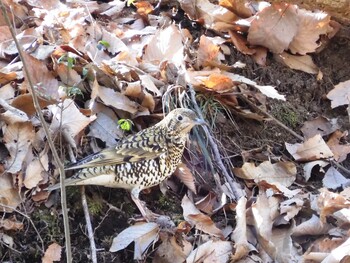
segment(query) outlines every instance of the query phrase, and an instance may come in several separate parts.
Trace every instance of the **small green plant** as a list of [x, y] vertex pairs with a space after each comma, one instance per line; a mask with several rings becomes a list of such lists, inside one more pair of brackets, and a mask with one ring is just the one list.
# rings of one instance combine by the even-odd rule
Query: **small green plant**
[[109, 42], [108, 42], [104, 40], [102, 40], [98, 41], [98, 43], [97, 47], [100, 51], [101, 50], [105, 48], [109, 48], [110, 46]]
[[129, 119], [120, 119], [119, 121], [118, 119], [118, 124], [124, 132], [125, 131], [130, 131], [133, 125], [133, 122]]
[[59, 58], [57, 62], [60, 63], [66, 62], [67, 63], [67, 67], [70, 69], [72, 69], [74, 66], [76, 62], [75, 58], [72, 57], [67, 54], [62, 55], [60, 58]]
[[80, 96], [84, 97], [82, 92], [78, 87], [72, 86], [73, 87], [68, 87], [66, 88], [66, 92], [68, 97], [74, 97], [78, 95], [82, 95]]

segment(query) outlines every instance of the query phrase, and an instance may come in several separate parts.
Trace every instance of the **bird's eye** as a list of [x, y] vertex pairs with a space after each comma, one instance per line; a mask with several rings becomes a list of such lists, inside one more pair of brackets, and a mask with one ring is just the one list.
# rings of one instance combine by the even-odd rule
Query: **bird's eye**
[[179, 121], [183, 120], [183, 116], [182, 115], [178, 115], [177, 118], [178, 122]]

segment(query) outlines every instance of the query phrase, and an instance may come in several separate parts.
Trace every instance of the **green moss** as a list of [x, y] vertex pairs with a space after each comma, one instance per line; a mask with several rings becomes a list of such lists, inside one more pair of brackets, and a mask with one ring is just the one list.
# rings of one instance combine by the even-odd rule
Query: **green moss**
[[283, 104], [276, 104], [272, 112], [273, 115], [280, 121], [284, 124], [291, 128], [295, 128], [299, 125], [300, 121], [300, 117], [297, 112], [298, 111], [294, 110]]

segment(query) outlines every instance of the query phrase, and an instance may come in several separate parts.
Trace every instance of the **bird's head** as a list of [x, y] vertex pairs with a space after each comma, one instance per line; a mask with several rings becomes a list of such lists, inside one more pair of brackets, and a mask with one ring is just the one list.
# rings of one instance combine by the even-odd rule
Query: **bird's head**
[[189, 133], [193, 126], [198, 125], [202, 125], [206, 124], [203, 120], [199, 119], [195, 113], [192, 110], [184, 108], [179, 108], [170, 112], [162, 121], [169, 131], [175, 132], [177, 134], [184, 134]]

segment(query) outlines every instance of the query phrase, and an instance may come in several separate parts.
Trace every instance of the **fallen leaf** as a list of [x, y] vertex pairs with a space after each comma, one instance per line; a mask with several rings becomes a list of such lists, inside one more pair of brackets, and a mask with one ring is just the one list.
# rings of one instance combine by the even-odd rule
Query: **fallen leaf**
[[164, 61], [172, 62], [179, 68], [184, 62], [184, 48], [182, 40], [182, 36], [180, 30], [173, 24], [165, 28], [159, 30], [150, 41], [145, 49], [143, 57], [142, 57], [144, 61], [152, 62], [153, 64], [158, 66]]
[[298, 143], [294, 144], [285, 143], [287, 149], [289, 153], [293, 156], [295, 160], [300, 161], [311, 161], [315, 160], [331, 158], [334, 156], [332, 152], [320, 135], [318, 134], [302, 143]]
[[256, 13], [256, 18], [252, 21], [249, 29], [248, 38], [248, 42], [253, 45], [260, 45], [266, 47], [274, 53], [281, 53], [288, 48], [290, 44], [297, 32], [299, 23], [297, 13], [297, 7], [294, 5], [283, 3], [275, 3], [270, 6], [265, 8], [260, 12]]
[[[49, 71], [44, 62], [37, 59], [23, 51], [23, 55], [26, 62], [31, 67], [28, 67], [29, 73], [32, 83], [35, 87], [37, 92], [40, 97], [50, 100], [56, 100], [59, 98], [58, 91], [58, 86], [59, 88], [58, 82], [53, 75], [51, 71]], [[26, 76], [25, 80], [22, 84], [22, 88], [30, 90], [28, 81]]]
[[192, 226], [194, 226], [199, 230], [217, 237], [224, 239], [224, 238], [223, 234], [221, 230], [215, 226], [214, 222], [212, 221], [210, 217], [203, 214], [199, 211], [186, 195], [185, 195], [182, 200], [182, 201], [181, 205], [183, 209], [183, 213], [185, 220], [189, 222]]
[[296, 175], [296, 165], [292, 162], [278, 162], [274, 164], [270, 163], [269, 161], [265, 161], [256, 167], [254, 163], [244, 163], [241, 168], [234, 168], [234, 174], [239, 177], [243, 179], [250, 180], [254, 180], [255, 184], [260, 182], [265, 181], [271, 184], [279, 183], [284, 186], [288, 187], [295, 181]]
[[350, 144], [341, 144], [340, 140], [344, 137], [348, 136], [347, 135], [347, 131], [345, 132], [344, 133], [338, 130], [332, 134], [327, 142], [327, 144], [333, 153], [334, 154], [334, 158], [337, 162], [341, 162], [345, 160], [350, 152]]
[[114, 119], [102, 112], [98, 112], [100, 113], [97, 113], [97, 119], [90, 125], [89, 130], [88, 136], [92, 136], [93, 137], [98, 138], [105, 142], [107, 147], [111, 147], [116, 145], [117, 141], [123, 137], [123, 132], [118, 125], [116, 119], [116, 115]]
[[253, 12], [251, 8], [250, 7], [250, 3], [245, 0], [220, 0], [219, 3], [219, 5], [224, 7], [226, 8], [240, 17], [245, 18], [251, 17], [253, 14]]
[[182, 163], [180, 163], [174, 173], [175, 176], [180, 179], [180, 180], [183, 184], [187, 186], [187, 188], [193, 192], [194, 193], [196, 193], [195, 180], [191, 171], [186, 164]]
[[191, 243], [187, 241], [183, 238], [179, 240], [174, 236], [169, 236], [167, 235], [165, 240], [162, 240], [162, 242], [157, 249], [155, 253], [155, 257], [153, 259], [152, 263], [183, 263], [192, 250], [193, 247]]
[[7, 172], [11, 173], [15, 173], [19, 172], [22, 168], [24, 159], [30, 149], [32, 143], [34, 139], [35, 134], [33, 125], [29, 122], [22, 122], [20, 123], [16, 123], [8, 125], [5, 129], [3, 138], [5, 145], [8, 150], [10, 154], [10, 158], [6, 159], [6, 168]]
[[275, 53], [274, 58], [281, 63], [293, 69], [300, 70], [307, 73], [314, 74], [318, 74], [320, 70], [319, 69], [314, 63], [311, 57], [312, 56], [306, 55], [301, 56], [297, 55], [292, 55], [285, 52], [280, 53], [282, 54], [276, 54]]
[[339, 84], [335, 85], [333, 89], [327, 94], [327, 97], [330, 101], [331, 99], [331, 107], [334, 108], [335, 108], [342, 105], [346, 105], [350, 104], [350, 80], [346, 80], [348, 81], [340, 82]]
[[44, 256], [42, 259], [42, 263], [52, 263], [55, 261], [60, 261], [61, 259], [61, 253], [62, 247], [56, 243], [52, 243], [47, 249], [45, 252]]
[[[11, 212], [18, 207], [17, 206], [22, 202], [22, 200], [17, 189], [14, 188], [12, 182], [12, 178], [11, 174], [7, 173], [6, 173], [0, 176], [0, 211]], [[1, 205], [6, 205], [6, 207]]]
[[24, 186], [28, 189], [31, 189], [37, 186], [41, 180], [42, 181], [44, 178], [44, 174], [49, 171], [48, 170], [49, 161], [48, 160], [48, 156], [45, 149], [45, 151], [39, 154], [39, 158], [37, 157], [33, 159], [33, 161], [28, 164], [25, 174], [25, 177], [23, 181]]
[[306, 221], [303, 222], [295, 227], [293, 231], [293, 236], [297, 237], [298, 236], [310, 235], [313, 236], [326, 234], [333, 227], [329, 224], [321, 222], [320, 218], [317, 216], [313, 214], [311, 218]]
[[53, 115], [53, 119], [50, 127], [51, 131], [55, 132], [61, 130], [66, 138], [67, 140], [75, 138], [75, 136], [89, 124], [96, 119], [95, 115], [87, 117], [80, 112], [75, 103], [72, 99], [66, 99], [61, 103], [57, 105], [52, 105], [48, 106]]
[[[114, 89], [104, 87], [99, 85], [95, 79], [93, 89], [91, 97], [95, 100], [98, 97], [103, 101], [105, 105], [109, 106], [113, 106], [114, 108], [128, 112], [134, 115], [138, 112], [141, 107], [136, 102], [132, 101], [125, 95], [117, 91], [112, 90]], [[144, 109], [144, 111], [148, 111]]]
[[327, 170], [327, 171], [322, 181], [324, 187], [330, 189], [336, 190], [338, 188], [345, 188], [345, 187], [350, 185], [350, 179], [345, 178], [343, 175], [332, 166]]
[[306, 139], [308, 139], [316, 135], [316, 134], [320, 134], [322, 137], [330, 134], [340, 128], [339, 124], [337, 122], [337, 118], [329, 119], [325, 117], [321, 116], [320, 116], [315, 119], [310, 121], [306, 121], [301, 129], [302, 132]]
[[19, 222], [14, 219], [0, 219], [0, 228], [2, 228], [6, 231], [10, 230], [14, 230], [16, 231], [18, 230], [22, 230], [24, 225], [22, 222]]
[[209, 241], [204, 243], [190, 253], [186, 260], [186, 263], [227, 263], [232, 252], [232, 246], [231, 242], [227, 241], [219, 241], [221, 240], [215, 241], [211, 240]]
[[[135, 251], [137, 247], [137, 254], [138, 255], [134, 254], [134, 260], [142, 258], [135, 257], [143, 254], [150, 244], [156, 242], [158, 239], [158, 234], [159, 228], [158, 224], [150, 222], [151, 223], [140, 223], [129, 227], [125, 229], [114, 238], [112, 244], [110, 248], [110, 252], [116, 252], [121, 250], [127, 247], [130, 243], [135, 242]], [[142, 240], [143, 236], [148, 238], [146, 240]]]
[[231, 257], [231, 261], [234, 262], [246, 257], [250, 251], [247, 234], [247, 229], [246, 208], [247, 201], [246, 197], [242, 197], [238, 200], [237, 205], [235, 210], [236, 212], [236, 225], [235, 229], [232, 234], [232, 239], [235, 243], [234, 247], [235, 249], [234, 253]]
[[221, 64], [221, 59], [225, 59], [220, 51], [220, 47], [212, 42], [209, 38], [204, 35], [203, 34], [200, 38], [199, 45], [197, 52], [197, 63], [198, 67], [204, 67], [212, 65], [212, 63], [219, 64], [217, 65]]
[[227, 76], [221, 74], [217, 74], [213, 73], [208, 78], [203, 81], [204, 86], [210, 90], [212, 90], [218, 92], [218, 93], [230, 91], [234, 86], [234, 84], [232, 80]]
[[311, 161], [313, 162], [309, 162], [304, 165], [303, 170], [304, 171], [303, 176], [306, 182], [307, 181], [310, 179], [312, 171], [318, 165], [323, 172], [325, 171], [321, 168], [323, 168], [330, 164], [329, 163], [324, 161]]
[[230, 30], [229, 33], [231, 40], [234, 45], [237, 49], [239, 51], [244, 54], [248, 55], [252, 55], [256, 53], [256, 50], [248, 47], [248, 44], [246, 39], [240, 34], [232, 30]]
[[315, 52], [317, 48], [321, 45], [319, 40], [321, 35], [325, 35], [333, 30], [329, 25], [331, 16], [326, 13], [321, 11], [311, 11], [303, 9], [298, 9], [297, 15], [298, 17], [298, 29], [294, 37], [289, 46], [289, 48], [293, 54], [297, 53], [302, 55], [306, 55], [308, 53]]
[[320, 210], [320, 218], [323, 223], [326, 223], [327, 219], [327, 217], [331, 215], [335, 212], [345, 208], [349, 209], [350, 207], [350, 200], [347, 199], [342, 193], [342, 191], [339, 195], [338, 193], [334, 193], [324, 188], [320, 189], [320, 194], [317, 201], [318, 206]]

